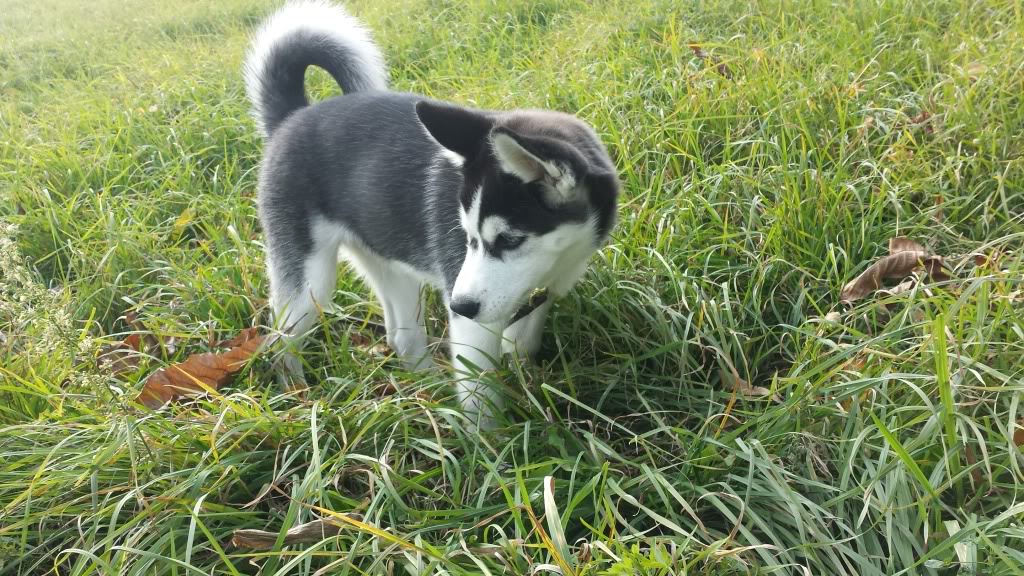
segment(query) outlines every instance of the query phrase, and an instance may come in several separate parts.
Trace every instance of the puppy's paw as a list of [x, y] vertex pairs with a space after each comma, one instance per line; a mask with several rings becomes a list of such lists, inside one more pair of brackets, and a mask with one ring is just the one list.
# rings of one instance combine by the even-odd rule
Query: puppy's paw
[[304, 371], [301, 361], [296, 355], [285, 352], [280, 355], [274, 362], [272, 367], [279, 385], [283, 391], [299, 391], [308, 389], [308, 385], [304, 378]]
[[499, 395], [492, 389], [492, 385], [486, 382], [477, 380], [465, 380], [458, 383], [458, 396], [465, 415], [475, 429], [486, 431], [495, 429], [497, 425], [495, 415], [504, 407]]

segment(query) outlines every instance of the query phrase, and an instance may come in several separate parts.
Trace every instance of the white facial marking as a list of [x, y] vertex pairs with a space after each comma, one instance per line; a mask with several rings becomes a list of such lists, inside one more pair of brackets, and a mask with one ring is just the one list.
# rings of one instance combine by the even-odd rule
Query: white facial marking
[[512, 229], [505, 219], [499, 216], [490, 216], [485, 218], [480, 228], [481, 239], [488, 243], [492, 243], [499, 235]]
[[481, 200], [483, 191], [481, 186], [476, 189], [470, 208], [467, 212], [460, 204], [460, 222], [464, 231], [471, 236], [475, 236], [478, 229]]
[[[498, 326], [508, 321], [530, 292], [539, 287], [548, 287], [556, 297], [566, 293], [584, 272], [596, 242], [596, 222], [590, 221], [582, 223], [563, 224], [546, 234], [539, 236], [528, 236], [525, 242], [514, 251], [506, 251], [500, 259], [491, 255], [480, 245], [475, 249], [467, 249], [465, 258], [453, 288], [451, 298], [455, 300], [470, 300], [480, 303], [479, 313], [472, 320], [481, 324]], [[513, 229], [501, 217], [486, 217], [482, 223], [483, 235], [490, 242], [499, 234]], [[479, 206], [475, 203], [464, 217], [464, 223], [479, 218]]]

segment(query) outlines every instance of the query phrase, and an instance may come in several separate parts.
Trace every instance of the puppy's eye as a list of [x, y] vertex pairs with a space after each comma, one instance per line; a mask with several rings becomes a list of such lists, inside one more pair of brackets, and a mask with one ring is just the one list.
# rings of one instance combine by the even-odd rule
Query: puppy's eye
[[496, 250], [513, 250], [522, 245], [525, 240], [525, 236], [513, 236], [508, 234], [502, 233], [495, 238], [493, 245]]

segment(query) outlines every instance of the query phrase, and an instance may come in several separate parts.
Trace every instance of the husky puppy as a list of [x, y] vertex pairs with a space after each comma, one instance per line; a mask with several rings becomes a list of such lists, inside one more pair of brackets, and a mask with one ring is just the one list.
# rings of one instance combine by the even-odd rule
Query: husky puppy
[[[481, 384], [479, 372], [491, 369], [502, 353], [536, 354], [551, 301], [509, 326], [510, 320], [535, 288], [547, 288], [552, 297], [563, 296], [584, 273], [591, 255], [606, 241], [614, 223], [619, 182], [605, 148], [591, 127], [567, 114], [541, 110], [486, 111], [432, 100], [419, 95], [389, 91], [383, 56], [366, 29], [340, 7], [320, 0], [305, 0], [288, 4], [270, 17], [256, 35], [244, 66], [246, 89], [266, 143], [259, 178], [258, 207], [265, 238], [273, 323], [291, 343], [310, 329], [321, 307], [329, 306], [335, 286], [339, 254], [350, 262], [371, 288], [383, 307], [388, 343], [409, 370], [433, 367], [424, 326], [421, 286], [439, 289], [450, 312], [449, 339], [453, 367], [460, 375], [457, 393], [467, 412], [485, 420], [498, 399]], [[304, 73], [311, 64], [329, 72], [345, 94], [310, 106], [304, 90]], [[301, 361], [286, 353], [278, 364], [284, 383], [302, 379]]]

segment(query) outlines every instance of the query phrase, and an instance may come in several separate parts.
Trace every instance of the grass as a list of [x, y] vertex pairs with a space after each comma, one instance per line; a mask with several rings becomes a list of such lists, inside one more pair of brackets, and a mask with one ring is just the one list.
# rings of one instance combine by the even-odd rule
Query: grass
[[[252, 196], [260, 147], [243, 95], [239, 67], [251, 28], [272, 8], [265, 2], [12, 0], [0, 16], [0, 501], [0, 574], [860, 574], [1024, 574], [1024, 456], [1013, 435], [1024, 436], [1024, 265], [1024, 7], [1010, 0], [707, 1], [453, 0], [352, 1], [386, 51], [395, 88], [492, 108], [549, 107], [577, 113], [595, 126], [616, 158], [624, 187], [620, 224], [579, 287], [553, 309], [540, 366], [509, 366], [501, 380], [511, 408], [496, 432], [477, 438], [453, 404], [450, 381], [405, 374], [372, 347], [379, 339], [356, 319], [379, 323], [381, 311], [353, 276], [342, 273], [335, 302], [304, 355], [312, 387], [304, 396], [279, 391], [261, 357], [219, 394], [150, 413], [132, 402], [147, 374], [267, 318], [261, 242]], [[898, 235], [910, 236], [947, 258], [954, 279], [841, 305], [838, 292]], [[232, 547], [235, 529], [285, 530], [340, 513], [344, 529], [320, 541], [259, 551]], [[124, 375], [95, 364], [97, 347], [134, 331], [153, 332], [173, 341]], [[695, 41], [729, 68], [730, 79], [688, 47]], [[317, 99], [337, 91], [319, 71], [309, 77]], [[767, 388], [775, 400], [735, 392], [741, 383]], [[429, 330], [443, 336], [443, 314], [434, 306]]]

